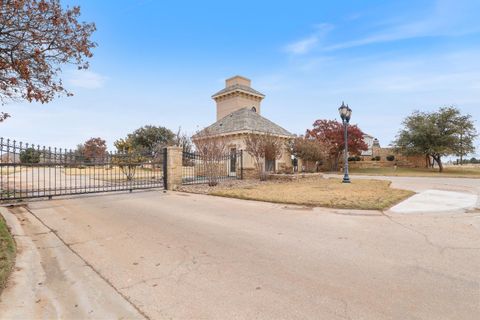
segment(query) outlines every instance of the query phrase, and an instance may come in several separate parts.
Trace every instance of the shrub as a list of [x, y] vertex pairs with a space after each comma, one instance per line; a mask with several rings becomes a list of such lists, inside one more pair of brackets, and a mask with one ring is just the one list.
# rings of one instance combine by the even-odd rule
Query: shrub
[[28, 148], [20, 152], [20, 162], [23, 163], [38, 163], [40, 162], [41, 152], [33, 148]]
[[380, 161], [381, 159], [381, 157], [379, 156], [375, 156], [374, 158], [373, 156], [371, 160], [374, 161]]
[[357, 161], [361, 161], [362, 160], [360, 156], [352, 156], [348, 158], [348, 161], [355, 161], [353, 162]]
[[393, 155], [389, 155], [386, 157], [387, 161], [394, 161], [395, 160], [395, 156]]

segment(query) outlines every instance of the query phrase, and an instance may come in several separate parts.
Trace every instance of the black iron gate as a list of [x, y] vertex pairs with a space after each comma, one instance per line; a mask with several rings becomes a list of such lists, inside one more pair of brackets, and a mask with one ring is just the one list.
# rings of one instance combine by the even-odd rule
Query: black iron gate
[[32, 145], [0, 138], [0, 200], [9, 200], [67, 195], [119, 191], [131, 191], [139, 189], [163, 188], [165, 184], [164, 166], [166, 162], [166, 150], [158, 152], [158, 154], [142, 153], [113, 153], [96, 150], [83, 151], [41, 147], [37, 145]]
[[183, 152], [182, 165], [182, 184], [188, 184], [217, 183], [221, 181], [239, 179], [243, 179], [243, 151], [232, 148], [230, 152], [218, 154], [214, 153]]

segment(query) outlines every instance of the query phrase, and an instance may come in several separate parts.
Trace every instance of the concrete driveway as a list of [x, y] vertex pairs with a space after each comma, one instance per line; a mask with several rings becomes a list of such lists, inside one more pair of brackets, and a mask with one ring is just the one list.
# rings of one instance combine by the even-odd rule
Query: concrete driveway
[[[368, 179], [387, 180], [392, 182], [392, 187], [395, 188], [411, 190], [417, 193], [417, 194], [387, 211], [393, 214], [440, 214], [463, 213], [472, 209], [480, 208], [480, 179], [456, 178], [418, 177], [400, 177], [368, 176], [354, 175], [352, 180], [359, 179]], [[327, 174], [326, 177], [333, 177], [338, 178], [342, 175], [334, 174]]]
[[[13, 316], [12, 301], [17, 315], [23, 312], [45, 318], [61, 317], [66, 318], [118, 318], [187, 319], [476, 319], [480, 312], [480, 209], [470, 209], [463, 213], [407, 215], [369, 211], [314, 209], [170, 192], [150, 192], [84, 197], [30, 203], [28, 209], [18, 208], [11, 210], [22, 226], [41, 262], [39, 268], [45, 279], [41, 284], [35, 282], [29, 299], [44, 299], [33, 312], [29, 303], [12, 299], [15, 286], [7, 287], [0, 304], [0, 313]], [[458, 182], [458, 187], [473, 191], [475, 186]], [[21, 281], [22, 270], [17, 270], [12, 279]], [[78, 268], [69, 267], [68, 261], [78, 263]], [[72, 283], [84, 282], [81, 288]], [[56, 265], [52, 260], [63, 261]]]

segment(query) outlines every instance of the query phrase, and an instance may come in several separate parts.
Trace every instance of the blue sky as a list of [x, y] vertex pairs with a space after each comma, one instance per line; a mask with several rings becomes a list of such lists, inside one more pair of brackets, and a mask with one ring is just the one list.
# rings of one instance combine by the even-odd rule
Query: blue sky
[[303, 133], [317, 118], [338, 119], [337, 109], [343, 100], [353, 108], [353, 119], [364, 131], [379, 138], [382, 145], [388, 145], [396, 135], [403, 118], [415, 110], [433, 110], [441, 106], [453, 105], [470, 114], [480, 123], [480, 22], [478, 16], [480, 0], [400, 1], [171, 1], [125, 0], [121, 1], [69, 0], [65, 4], [80, 4], [84, 21], [94, 21], [98, 29], [94, 36], [99, 45], [95, 50], [90, 69], [83, 73], [64, 67], [64, 82], [76, 95], [44, 105], [21, 103], [2, 106], [13, 116], [1, 125], [2, 136], [39, 144], [70, 148], [91, 137], [103, 136], [111, 147], [115, 140], [145, 124], [163, 125], [175, 131], [180, 127], [191, 134], [215, 120], [215, 105], [209, 96], [224, 87], [224, 79], [237, 74], [251, 78], [253, 87], [266, 95], [262, 108], [262, 114], [294, 133]]

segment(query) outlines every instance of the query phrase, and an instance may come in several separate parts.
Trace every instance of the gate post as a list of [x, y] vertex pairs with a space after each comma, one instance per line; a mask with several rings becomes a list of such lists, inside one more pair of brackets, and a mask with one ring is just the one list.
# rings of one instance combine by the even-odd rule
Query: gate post
[[162, 165], [163, 179], [163, 186], [166, 191], [168, 188], [168, 174], [167, 170], [168, 166], [167, 165], [168, 149], [165, 147], [164, 146], [163, 151]]
[[164, 166], [164, 181], [166, 182], [165, 189], [170, 190], [174, 190], [182, 184], [182, 169], [183, 151], [182, 147], [169, 146], [165, 148], [166, 156], [164, 160], [165, 161]]
[[241, 170], [240, 175], [240, 179], [242, 180], [244, 179], [243, 164], [243, 150], [240, 150], [240, 172]]

